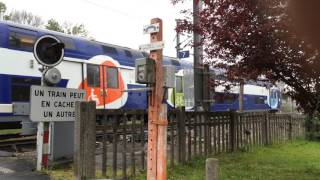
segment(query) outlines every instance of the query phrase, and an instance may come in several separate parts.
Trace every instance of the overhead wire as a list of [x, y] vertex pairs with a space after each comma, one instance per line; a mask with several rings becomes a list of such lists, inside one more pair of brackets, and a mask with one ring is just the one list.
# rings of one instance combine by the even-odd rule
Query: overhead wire
[[137, 20], [141, 20], [143, 17], [138, 16], [130, 14], [121, 10], [111, 7], [107, 6], [106, 5], [91, 1], [92, 0], [81, 0], [82, 2], [98, 7], [104, 9], [109, 10], [114, 13], [117, 14], [124, 16], [131, 19]]

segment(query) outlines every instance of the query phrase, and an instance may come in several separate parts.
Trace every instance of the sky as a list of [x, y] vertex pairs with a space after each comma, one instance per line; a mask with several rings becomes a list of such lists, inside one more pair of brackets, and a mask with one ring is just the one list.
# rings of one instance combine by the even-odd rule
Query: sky
[[175, 20], [184, 16], [179, 13], [183, 9], [189, 9], [193, 6], [190, 1], [183, 4], [173, 5], [171, 4], [171, 0], [0, 0], [7, 5], [7, 13], [14, 9], [15, 10], [25, 10], [40, 16], [45, 20], [52, 18], [56, 19], [61, 22], [65, 21], [75, 23], [80, 23], [84, 24], [89, 32], [89, 35], [95, 38], [95, 40], [127, 47], [138, 49], [139, 45], [149, 43], [149, 35], [143, 35], [143, 26], [149, 24], [151, 19], [157, 17], [161, 18], [163, 21], [164, 29], [163, 36], [165, 44], [164, 55], [175, 57], [176, 53], [175, 47], [176, 45], [175, 39], [176, 33], [174, 29], [176, 24]]

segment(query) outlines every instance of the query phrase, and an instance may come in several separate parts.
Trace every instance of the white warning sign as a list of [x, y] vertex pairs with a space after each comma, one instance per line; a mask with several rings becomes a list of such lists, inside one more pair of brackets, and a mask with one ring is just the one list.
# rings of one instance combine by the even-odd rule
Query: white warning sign
[[77, 101], [84, 101], [86, 96], [85, 90], [76, 89], [62, 88], [51, 87], [37, 86], [31, 86], [30, 94], [31, 102], [31, 108], [30, 117], [31, 121], [37, 122], [68, 121], [75, 121], [75, 105]]

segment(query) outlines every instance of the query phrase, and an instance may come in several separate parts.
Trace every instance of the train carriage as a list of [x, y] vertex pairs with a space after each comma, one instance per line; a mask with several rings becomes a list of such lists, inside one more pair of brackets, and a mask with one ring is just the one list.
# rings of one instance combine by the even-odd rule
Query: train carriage
[[[92, 100], [96, 102], [97, 108], [105, 108], [109, 109], [128, 108], [142, 109], [147, 108], [147, 96], [146, 92], [136, 92], [126, 91], [129, 89], [143, 87], [144, 85], [135, 83], [135, 77], [134, 68], [135, 60], [147, 56], [142, 52], [128, 48], [89, 40], [60, 33], [2, 21], [0, 23], [0, 122], [11, 121], [28, 121], [28, 116], [30, 85], [40, 85], [41, 81], [40, 65], [38, 64], [33, 55], [33, 45], [38, 38], [44, 35], [53, 35], [62, 41], [65, 45], [65, 57], [62, 63], [56, 67], [61, 71], [62, 76], [62, 80], [58, 85], [59, 87], [76, 88], [85, 89], [87, 94], [87, 100]], [[280, 105], [280, 97], [279, 92], [276, 88], [272, 90], [258, 85], [246, 85], [245, 98], [245, 110], [259, 110], [278, 109]], [[169, 106], [184, 106], [187, 99], [185, 95], [186, 87], [190, 89], [189, 82], [184, 80], [184, 70], [192, 67], [192, 63], [185, 61], [179, 61], [175, 58], [165, 57], [163, 61], [164, 65], [174, 65], [176, 68], [176, 88], [169, 91], [168, 102]], [[212, 105], [212, 111], [226, 111], [231, 109], [238, 110], [237, 90], [227, 95], [218, 89], [215, 98], [216, 103]]]

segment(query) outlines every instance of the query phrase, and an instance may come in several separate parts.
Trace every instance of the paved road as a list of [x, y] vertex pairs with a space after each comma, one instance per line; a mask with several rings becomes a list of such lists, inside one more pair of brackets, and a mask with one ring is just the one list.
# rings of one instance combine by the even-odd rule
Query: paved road
[[1, 151], [0, 152], [0, 180], [50, 180], [49, 176], [42, 174], [33, 171], [35, 167], [35, 161], [33, 158], [19, 157], [12, 157], [13, 154], [8, 153]]

